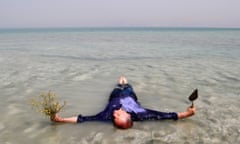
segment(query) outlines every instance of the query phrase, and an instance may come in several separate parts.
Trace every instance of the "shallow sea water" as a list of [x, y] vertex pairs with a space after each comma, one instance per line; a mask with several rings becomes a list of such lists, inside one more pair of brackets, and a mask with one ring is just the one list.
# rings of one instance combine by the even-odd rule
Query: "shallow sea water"
[[[0, 126], [0, 143], [9, 144], [22, 143], [26, 144], [35, 143], [69, 144], [73, 143], [88, 144], [95, 144], [100, 143], [104, 144], [119, 143], [144, 144], [167, 143], [201, 144], [240, 143], [240, 111], [239, 107], [240, 103], [240, 29], [175, 29], [153, 28], [130, 28], [116, 29], [112, 28], [86, 29], [81, 29], [44, 29], [0, 30], [0, 98], [1, 113]], [[117, 80], [120, 75], [125, 75], [133, 86], [141, 104], [145, 107], [162, 111], [184, 111], [191, 103], [186, 99], [196, 87], [199, 91], [199, 98], [195, 103], [197, 110], [196, 115], [188, 119], [176, 121], [157, 121], [135, 122], [133, 128], [126, 130], [120, 130], [113, 127], [111, 123], [89, 122], [78, 124], [59, 124], [51, 123], [48, 118], [33, 110], [28, 103], [30, 98], [51, 90], [56, 93], [60, 101], [67, 101], [67, 105], [60, 115], [65, 116], [74, 116], [79, 114], [88, 115], [97, 113], [105, 107], [109, 95]]]

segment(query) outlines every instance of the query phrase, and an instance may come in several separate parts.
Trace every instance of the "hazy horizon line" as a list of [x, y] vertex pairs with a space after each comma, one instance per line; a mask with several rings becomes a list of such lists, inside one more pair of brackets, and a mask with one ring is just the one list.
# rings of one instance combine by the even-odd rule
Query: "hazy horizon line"
[[35, 27], [0, 27], [0, 29], [31, 29], [76, 29], [87, 28], [91, 29], [91, 28], [95, 29], [108, 28], [117, 28], [121, 29], [128, 28], [155, 28], [172, 29], [170, 28], [177, 29], [192, 29], [190, 28], [199, 29], [230, 29], [240, 29], [240, 27], [226, 27], [210, 26], [59, 26], [39, 27], [41, 26], [37, 27], [37, 26]]

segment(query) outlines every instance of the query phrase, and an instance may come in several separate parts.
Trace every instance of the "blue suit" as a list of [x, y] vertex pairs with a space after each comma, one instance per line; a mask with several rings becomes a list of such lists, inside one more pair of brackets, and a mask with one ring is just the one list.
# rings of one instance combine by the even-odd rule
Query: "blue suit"
[[85, 116], [79, 115], [78, 118], [77, 122], [94, 121], [112, 121], [113, 119], [113, 114], [114, 110], [117, 110], [121, 108], [130, 114], [133, 121], [155, 120], [171, 119], [176, 120], [178, 119], [177, 113], [173, 112], [169, 113], [152, 110], [141, 107], [140, 103], [138, 102], [137, 97], [131, 85], [130, 84], [122, 85], [118, 84], [111, 93], [108, 104], [107, 105], [103, 111], [95, 115], [89, 116]]

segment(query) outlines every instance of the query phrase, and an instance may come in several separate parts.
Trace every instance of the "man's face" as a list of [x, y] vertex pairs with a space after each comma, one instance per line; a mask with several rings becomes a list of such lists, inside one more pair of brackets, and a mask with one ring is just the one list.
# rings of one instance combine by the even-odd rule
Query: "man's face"
[[115, 110], [113, 114], [114, 118], [114, 120], [115, 124], [120, 125], [123, 127], [127, 127], [127, 124], [128, 120], [131, 120], [131, 118], [130, 114], [129, 114], [125, 111], [121, 109], [117, 110]]

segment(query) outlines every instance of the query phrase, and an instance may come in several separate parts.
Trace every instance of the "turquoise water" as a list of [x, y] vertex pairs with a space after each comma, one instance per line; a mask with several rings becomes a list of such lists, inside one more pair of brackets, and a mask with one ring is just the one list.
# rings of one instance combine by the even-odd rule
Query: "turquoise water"
[[[10, 29], [0, 30], [0, 85], [1, 99], [0, 104], [2, 117], [0, 121], [0, 143], [116, 143], [240, 143], [239, 119], [240, 90], [240, 29], [200, 28], [71, 28], [59, 29]], [[27, 101], [32, 97], [51, 90], [55, 92], [61, 100], [67, 100], [67, 105], [61, 116], [71, 116], [80, 114], [95, 114], [104, 108], [109, 94], [120, 75], [125, 75], [133, 86], [143, 106], [162, 111], [184, 111], [190, 104], [186, 97], [197, 87], [200, 95], [196, 102], [197, 114], [189, 119], [177, 121], [166, 121], [135, 123], [133, 128], [125, 131], [117, 130], [110, 124], [95, 122], [76, 125], [70, 124], [52, 124], [48, 119], [32, 110]]]

